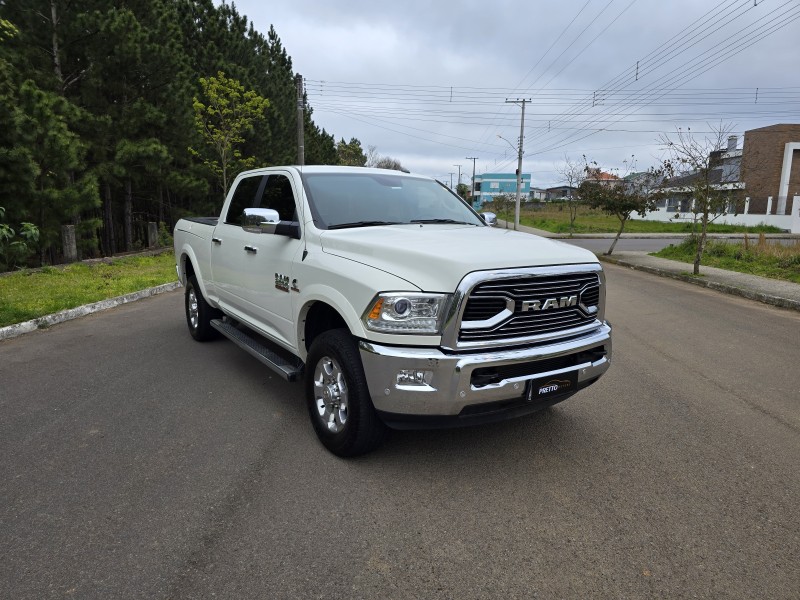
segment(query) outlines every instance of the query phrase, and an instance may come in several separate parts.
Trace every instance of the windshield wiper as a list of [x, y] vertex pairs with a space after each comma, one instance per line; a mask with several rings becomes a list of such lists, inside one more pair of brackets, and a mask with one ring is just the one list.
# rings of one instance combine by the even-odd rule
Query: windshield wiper
[[348, 223], [344, 223], [329, 225], [327, 229], [330, 230], [348, 228], [365, 227], [376, 226], [389, 225], [404, 224], [404, 223], [385, 221], [372, 220], [374, 221], [361, 221]]
[[411, 223], [428, 224], [458, 224], [471, 225], [475, 226], [475, 224], [467, 222], [450, 219], [416, 219], [411, 221]]

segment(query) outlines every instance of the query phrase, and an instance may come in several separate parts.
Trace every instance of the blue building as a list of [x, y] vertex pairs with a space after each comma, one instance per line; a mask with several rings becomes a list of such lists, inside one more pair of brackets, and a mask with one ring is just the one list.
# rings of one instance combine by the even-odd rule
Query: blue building
[[[484, 203], [493, 201], [495, 196], [506, 194], [515, 197], [517, 189], [517, 178], [515, 173], [485, 173], [480, 175], [475, 175], [475, 197], [473, 201], [473, 206], [478, 208]], [[531, 187], [531, 174], [523, 174], [521, 178], [521, 186], [520, 195], [522, 202], [528, 199]]]

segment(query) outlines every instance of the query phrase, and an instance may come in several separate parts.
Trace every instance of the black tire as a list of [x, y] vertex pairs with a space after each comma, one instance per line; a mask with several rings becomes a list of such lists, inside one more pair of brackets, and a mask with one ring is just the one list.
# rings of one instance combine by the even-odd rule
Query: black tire
[[219, 332], [211, 326], [210, 322], [212, 319], [221, 318], [222, 314], [219, 310], [213, 308], [209, 305], [204, 297], [194, 275], [188, 277], [185, 292], [185, 310], [188, 328], [191, 335], [196, 341], [207, 341], [215, 339], [219, 336]]
[[307, 358], [305, 382], [307, 403], [310, 417], [317, 436], [325, 447], [334, 454], [343, 457], [351, 457], [372, 451], [382, 443], [386, 435], [387, 428], [377, 415], [370, 397], [359, 353], [353, 338], [346, 329], [337, 329], [322, 333], [313, 342]]

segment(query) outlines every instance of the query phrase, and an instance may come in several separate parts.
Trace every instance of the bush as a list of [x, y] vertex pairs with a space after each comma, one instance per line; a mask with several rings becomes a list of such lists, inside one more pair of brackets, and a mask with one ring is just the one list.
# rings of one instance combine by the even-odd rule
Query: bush
[[158, 239], [158, 245], [161, 247], [173, 247], [173, 238], [164, 222], [159, 222]]
[[[39, 230], [34, 224], [27, 222], [22, 222], [19, 232], [15, 231], [11, 226], [5, 223], [0, 223], [0, 271], [12, 270], [16, 267], [25, 263], [35, 250], [34, 246], [39, 240]], [[0, 219], [5, 217], [5, 209], [0, 206]]]

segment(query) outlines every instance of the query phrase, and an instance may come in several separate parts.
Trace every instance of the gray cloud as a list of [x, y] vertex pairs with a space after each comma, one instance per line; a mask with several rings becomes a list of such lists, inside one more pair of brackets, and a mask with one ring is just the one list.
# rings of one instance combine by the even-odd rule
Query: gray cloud
[[[526, 108], [524, 172], [532, 172], [536, 187], [558, 184], [557, 166], [566, 154], [577, 160], [583, 155], [610, 167], [622, 167], [622, 161], [635, 153], [639, 167], [646, 168], [660, 157], [659, 132], [673, 132], [677, 126], [707, 131], [709, 122], [734, 122], [737, 132], [774, 123], [800, 121], [800, 82], [797, 77], [800, 2], [779, 0], [736, 0], [710, 1], [596, 0], [569, 2], [549, 0], [435, 3], [412, 0], [399, 3], [298, 1], [273, 0], [267, 3], [243, 0], [235, 4], [263, 33], [273, 24], [295, 66], [305, 78], [315, 121], [338, 139], [355, 137], [415, 171], [445, 179], [458, 163], [466, 174], [473, 164], [463, 157], [478, 155], [477, 172], [515, 169], [513, 150], [496, 135], [517, 143], [520, 107], [504, 103], [506, 97], [530, 97], [535, 101]], [[625, 93], [603, 97], [603, 87], [625, 72]], [[686, 93], [655, 102], [657, 86]], [[761, 105], [755, 103], [755, 88], [762, 89]], [[639, 81], [634, 80], [637, 60], [641, 70]], [[592, 107], [592, 91], [601, 95]], [[770, 96], [767, 88], [781, 88]]]

